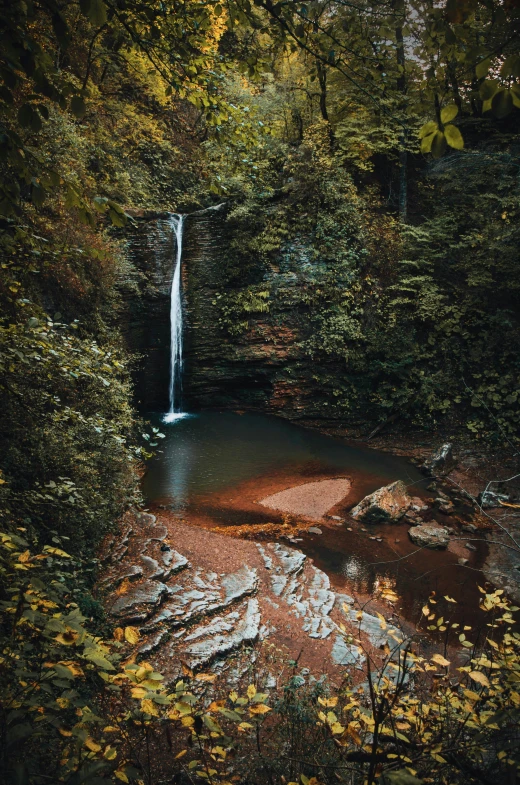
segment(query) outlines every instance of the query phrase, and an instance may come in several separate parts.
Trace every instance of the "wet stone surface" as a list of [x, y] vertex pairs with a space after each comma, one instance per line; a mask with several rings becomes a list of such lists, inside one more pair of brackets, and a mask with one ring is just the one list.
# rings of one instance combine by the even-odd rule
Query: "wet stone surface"
[[409, 531], [409, 536], [412, 541], [419, 546], [432, 549], [446, 549], [450, 541], [448, 530], [446, 528], [430, 524], [417, 525]]
[[123, 529], [121, 538], [107, 542], [106, 568], [100, 584], [104, 588], [106, 610], [117, 626], [136, 625], [141, 637], [135, 651], [137, 660], [149, 660], [170, 679], [178, 676], [181, 662], [194, 670], [221, 668], [229, 659], [264, 639], [290, 627], [298, 643], [325, 655], [331, 666], [346, 665], [361, 670], [366, 659], [357, 642], [352, 644], [341, 630], [340, 625], [375, 649], [380, 649], [389, 644], [389, 629], [382, 630], [379, 618], [363, 611], [355, 612], [353, 598], [332, 591], [328, 576], [314, 566], [309, 558], [297, 549], [277, 543], [258, 544], [246, 543], [248, 562], [238, 566], [236, 558], [228, 572], [217, 572], [223, 564], [210, 554], [210, 544], [216, 548], [213, 552], [221, 556], [221, 549], [234, 541], [205, 532], [208, 547], [196, 565], [192, 550], [189, 558], [175, 549], [170, 541], [167, 527], [157, 522], [153, 515], [139, 514], [131, 528]]
[[371, 523], [394, 522], [400, 520], [412, 506], [413, 502], [408, 494], [405, 486], [402, 481], [397, 481], [389, 485], [381, 488], [365, 497], [350, 513], [352, 517], [362, 522]]

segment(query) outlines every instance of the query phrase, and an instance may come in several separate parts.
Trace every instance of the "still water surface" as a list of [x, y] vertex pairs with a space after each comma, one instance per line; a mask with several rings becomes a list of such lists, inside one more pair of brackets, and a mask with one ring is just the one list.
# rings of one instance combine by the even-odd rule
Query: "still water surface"
[[180, 419], [171, 424], [164, 424], [159, 417], [151, 416], [153, 424], [159, 426], [166, 438], [160, 442], [156, 456], [149, 462], [148, 471], [143, 482], [143, 491], [148, 502], [167, 498], [180, 507], [196, 494], [219, 490], [262, 475], [277, 469], [316, 463], [329, 468], [332, 474], [356, 472], [381, 478], [387, 481], [402, 479], [407, 484], [424, 483], [424, 478], [417, 469], [404, 459], [361, 447], [349, 445], [343, 441], [271, 416], [225, 412], [206, 412]]

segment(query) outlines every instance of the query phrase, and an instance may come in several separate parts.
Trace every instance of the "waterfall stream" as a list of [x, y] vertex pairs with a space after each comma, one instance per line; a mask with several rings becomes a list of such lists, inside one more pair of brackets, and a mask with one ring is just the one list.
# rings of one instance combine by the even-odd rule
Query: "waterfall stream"
[[182, 411], [182, 380], [183, 358], [183, 326], [181, 265], [182, 261], [182, 248], [184, 221], [185, 216], [180, 214], [172, 214], [170, 218], [170, 225], [175, 236], [175, 263], [171, 289], [170, 312], [171, 343], [170, 354], [169, 407], [169, 411], [164, 417], [164, 422], [169, 423], [186, 416]]

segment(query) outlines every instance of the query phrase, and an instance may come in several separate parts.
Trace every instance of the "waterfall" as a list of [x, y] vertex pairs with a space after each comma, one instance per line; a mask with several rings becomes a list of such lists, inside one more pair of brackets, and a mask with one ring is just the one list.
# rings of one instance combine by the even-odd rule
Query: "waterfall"
[[171, 345], [170, 352], [169, 410], [164, 417], [164, 422], [169, 423], [186, 416], [181, 410], [182, 398], [183, 339], [183, 314], [182, 309], [181, 274], [183, 228], [185, 215], [171, 214], [169, 223], [175, 236], [175, 263], [171, 289], [170, 312]]

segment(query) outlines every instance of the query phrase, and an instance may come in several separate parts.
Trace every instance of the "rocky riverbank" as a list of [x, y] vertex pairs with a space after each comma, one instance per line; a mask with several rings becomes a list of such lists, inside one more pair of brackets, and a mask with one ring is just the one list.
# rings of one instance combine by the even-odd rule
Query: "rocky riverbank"
[[354, 598], [333, 590], [329, 578], [300, 551], [280, 543], [261, 544], [229, 538], [146, 513], [131, 511], [125, 518], [120, 534], [104, 542], [105, 569], [99, 582], [108, 615], [115, 625], [137, 629], [139, 640], [133, 654], [136, 660], [147, 660], [171, 682], [181, 675], [183, 667], [195, 671], [225, 672], [230, 685], [239, 678], [261, 643], [267, 640], [288, 658], [314, 674], [338, 675], [347, 664], [360, 681], [369, 655], [375, 665], [382, 661], [389, 645], [395, 646], [395, 637], [403, 641], [410, 628], [402, 632], [376, 613], [358, 608]]
[[[258, 647], [267, 641], [288, 658], [315, 674], [335, 675], [345, 666], [361, 675], [368, 655], [375, 663], [382, 662], [393, 635], [412, 636], [417, 632], [406, 613], [405, 601], [388, 586], [376, 591], [348, 593], [309, 557], [309, 538], [326, 543], [350, 536], [366, 543], [376, 558], [378, 548], [391, 548], [398, 560], [416, 558], [415, 545], [424, 557], [428, 549], [446, 549], [446, 566], [453, 564], [452, 571], [462, 568], [490, 573], [495, 562], [489, 557], [484, 566], [476, 559], [474, 541], [481, 545], [484, 531], [498, 528], [485, 511], [475, 509], [470, 497], [476, 493], [477, 475], [471, 479], [462, 463], [448, 466], [445, 475], [430, 479], [427, 489], [412, 497], [400, 481], [364, 497], [353, 478], [323, 478], [287, 487], [288, 477], [251, 482], [206, 501], [206, 513], [192, 511], [187, 523], [159, 505], [154, 514], [132, 511], [126, 515], [120, 534], [105, 540], [103, 554], [105, 566], [99, 585], [108, 615], [116, 626], [137, 628], [139, 641], [132, 656], [146, 660], [171, 680], [178, 678], [184, 666], [193, 671], [226, 672], [226, 680], [238, 680], [251, 657], [258, 657]], [[247, 518], [247, 508], [272, 520], [234, 526], [229, 520], [217, 527], [209, 511], [218, 509], [224, 515], [227, 508]], [[448, 595], [455, 593], [447, 576], [443, 586]], [[432, 565], [431, 557], [426, 557], [424, 567]]]

